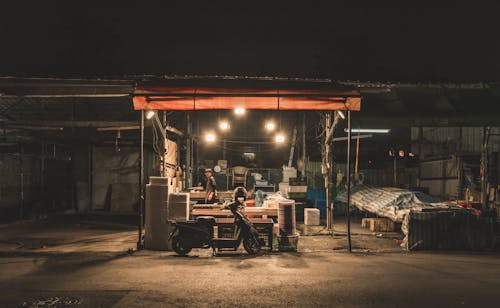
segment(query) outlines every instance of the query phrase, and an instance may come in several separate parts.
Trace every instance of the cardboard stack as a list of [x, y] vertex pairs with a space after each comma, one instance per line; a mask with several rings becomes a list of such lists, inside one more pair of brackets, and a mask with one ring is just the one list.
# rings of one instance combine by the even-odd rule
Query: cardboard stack
[[304, 224], [307, 225], [312, 226], [316, 226], [320, 225], [320, 213], [319, 209], [311, 208], [305, 208], [304, 211]]
[[170, 228], [168, 224], [164, 220], [164, 212], [167, 207], [167, 200], [169, 183], [168, 178], [160, 177], [150, 177], [150, 183], [146, 185], [145, 221], [145, 248], [155, 250], [168, 250], [169, 246], [168, 243], [168, 239]]

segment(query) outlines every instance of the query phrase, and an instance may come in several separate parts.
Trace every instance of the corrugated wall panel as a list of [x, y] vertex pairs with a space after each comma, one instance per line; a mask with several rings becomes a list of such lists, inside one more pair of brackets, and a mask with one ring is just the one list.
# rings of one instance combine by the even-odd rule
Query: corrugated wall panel
[[464, 127], [462, 130], [462, 151], [467, 152], [474, 152], [479, 153], [481, 152], [482, 136], [482, 128], [480, 127]]
[[423, 178], [438, 178], [442, 177], [443, 171], [442, 173], [442, 168], [443, 162], [441, 161], [434, 161], [430, 162], [424, 162], [420, 163], [420, 177]]
[[491, 129], [492, 136], [490, 136], [490, 143], [489, 141], [490, 148], [492, 152], [499, 152], [500, 150], [500, 127], [495, 127]]
[[424, 162], [420, 162], [420, 178], [433, 178], [450, 177], [454, 177], [458, 176], [458, 160], [454, 157], [449, 159]]
[[455, 199], [457, 196], [459, 183], [458, 179], [450, 179], [444, 180], [438, 179], [440, 180], [420, 180], [420, 187], [427, 187], [429, 190], [429, 194], [433, 196], [440, 196], [451, 199]]
[[[440, 144], [447, 143], [452, 153], [456, 149], [452, 148], [457, 146], [456, 151], [460, 145], [461, 147], [461, 151], [468, 153], [480, 153], [483, 139], [483, 127], [423, 127], [424, 151], [426, 155], [437, 155], [440, 153], [434, 153], [441, 148]], [[489, 150], [492, 152], [500, 151], [500, 127], [492, 127], [489, 145]], [[412, 149], [416, 154], [418, 151], [419, 127], [412, 127], [411, 132], [411, 136], [413, 143]], [[433, 143], [438, 145], [437, 149], [427, 142]], [[460, 130], [462, 130], [462, 139], [460, 143]]]
[[419, 135], [419, 127], [412, 127], [411, 130], [411, 140], [414, 141], [418, 141]]
[[307, 165], [307, 169], [306, 170], [308, 182], [308, 187], [312, 189], [320, 189], [324, 187], [322, 174], [321, 171], [321, 162], [308, 161]]
[[459, 128], [457, 127], [424, 127], [423, 129], [423, 133], [424, 139], [433, 142], [446, 142], [452, 140], [456, 140], [459, 136]]
[[435, 212], [411, 212], [404, 224], [408, 223], [407, 246], [407, 250], [431, 250], [435, 249], [458, 250], [480, 250], [493, 248], [494, 242], [494, 230], [495, 218], [490, 218], [477, 216], [467, 211], [437, 211]]

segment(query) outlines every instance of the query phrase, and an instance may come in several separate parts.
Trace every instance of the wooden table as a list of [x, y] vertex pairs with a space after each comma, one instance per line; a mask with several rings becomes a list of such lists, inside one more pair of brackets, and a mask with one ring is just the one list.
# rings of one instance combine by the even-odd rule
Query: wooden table
[[[195, 200], [203, 200], [206, 198], [207, 192], [205, 191], [189, 191], [190, 199]], [[232, 199], [233, 193], [233, 191], [217, 191], [217, 195], [220, 201], [226, 198]]]
[[[190, 212], [194, 216], [204, 216], [225, 217], [234, 217], [230, 210], [218, 208], [215, 205], [214, 208], [195, 208]], [[265, 216], [278, 217], [278, 209], [274, 208], [247, 207], [243, 211], [246, 215], [257, 216]]]

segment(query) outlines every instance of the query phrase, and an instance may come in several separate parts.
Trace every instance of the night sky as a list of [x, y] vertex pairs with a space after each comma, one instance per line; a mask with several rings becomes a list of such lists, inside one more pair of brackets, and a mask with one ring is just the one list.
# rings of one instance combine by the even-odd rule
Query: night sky
[[131, 6], [119, 1], [107, 7], [86, 1], [75, 5], [73, 1], [34, 1], [31, 5], [13, 1], [3, 3], [0, 21], [0, 36], [2, 40], [0, 51], [0, 75], [35, 76], [119, 76], [127, 74], [178, 74], [325, 77], [344, 80], [381, 81], [485, 81], [500, 80], [500, 75], [499, 4], [478, 4], [470, 1], [468, 6], [424, 5], [414, 1], [404, 7], [399, 1], [399, 7], [373, 1], [368, 5], [307, 6], [301, 7], [284, 4], [277, 6], [197, 6], [170, 7], [147, 4], [141, 1]]

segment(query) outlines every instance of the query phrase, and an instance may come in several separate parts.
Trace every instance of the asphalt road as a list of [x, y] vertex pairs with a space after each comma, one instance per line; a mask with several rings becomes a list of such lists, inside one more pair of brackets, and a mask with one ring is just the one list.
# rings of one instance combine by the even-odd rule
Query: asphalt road
[[[65, 303], [77, 307], [307, 307], [425, 307], [439, 306], [500, 307], [500, 253], [405, 252], [398, 246], [398, 233], [377, 234], [362, 229], [358, 223], [353, 225], [353, 247], [356, 253], [346, 253], [346, 240], [342, 233], [342, 223], [335, 224], [338, 235], [300, 236], [298, 253], [273, 252], [250, 258], [246, 253], [230, 253], [213, 257], [210, 250], [194, 250], [186, 259], [169, 252], [141, 251], [128, 253], [127, 249], [135, 247], [137, 233], [133, 225], [116, 217], [62, 216], [40, 221], [0, 225], [0, 307], [38, 306], [53, 307]], [[326, 233], [320, 227], [303, 231], [316, 235]]]
[[212, 258], [208, 250], [195, 250], [190, 257], [183, 258], [168, 252], [102, 253], [32, 254], [13, 256], [4, 255], [0, 256], [0, 307], [14, 307], [46, 299], [73, 300], [79, 304], [74, 307], [280, 307], [455, 307], [459, 306], [478, 307], [500, 307], [500, 255], [491, 253], [395, 253], [361, 253], [349, 254], [345, 252], [323, 251], [296, 253], [276, 253], [250, 257], [244, 254], [229, 254]]

